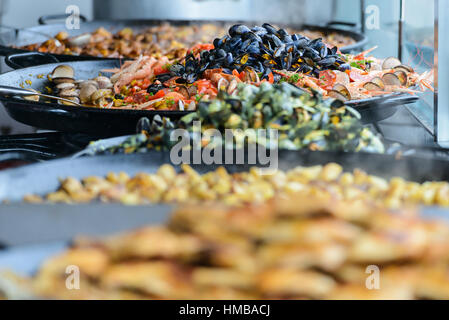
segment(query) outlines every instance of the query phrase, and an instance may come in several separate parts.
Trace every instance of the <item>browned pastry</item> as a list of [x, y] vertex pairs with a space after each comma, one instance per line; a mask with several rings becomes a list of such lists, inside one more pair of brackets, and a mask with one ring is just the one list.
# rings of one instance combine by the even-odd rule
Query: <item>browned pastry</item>
[[[37, 274], [30, 279], [21, 280], [21, 284], [37, 297], [64, 299], [449, 299], [449, 226], [445, 223], [421, 219], [415, 209], [402, 208], [392, 211], [367, 198], [352, 202], [320, 194], [293, 194], [276, 198], [262, 204], [229, 208], [215, 204], [183, 206], [176, 211], [165, 226], [152, 226], [105, 238], [77, 238], [70, 249], [44, 263]], [[80, 268], [80, 290], [67, 290], [66, 285], [66, 269], [70, 264]], [[379, 278], [372, 278], [377, 270]]]

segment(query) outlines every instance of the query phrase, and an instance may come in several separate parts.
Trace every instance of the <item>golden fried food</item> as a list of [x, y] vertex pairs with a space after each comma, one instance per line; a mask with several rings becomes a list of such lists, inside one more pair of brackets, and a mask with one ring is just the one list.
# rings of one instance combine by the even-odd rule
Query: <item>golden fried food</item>
[[[311, 195], [325, 199], [332, 199], [349, 201], [354, 205], [360, 200], [368, 200], [392, 208], [415, 204], [447, 206], [449, 202], [449, 184], [445, 182], [428, 182], [421, 184], [414, 182], [409, 182], [397, 177], [388, 180], [368, 174], [356, 168], [353, 173], [345, 172], [339, 164], [330, 163], [324, 166], [300, 167], [287, 171], [279, 170], [269, 175], [263, 175], [256, 167], [247, 172], [229, 174], [222, 166], [215, 171], [201, 175], [186, 165], [182, 166], [182, 172], [177, 173], [171, 165], [162, 165], [155, 174], [143, 173], [130, 177], [125, 173], [111, 173], [104, 177], [88, 176], [81, 181], [70, 177], [62, 181], [59, 190], [45, 196], [47, 202], [82, 203], [98, 200], [105, 202], [118, 202], [130, 205], [154, 203], [193, 203], [218, 202], [231, 206], [235, 206], [256, 203], [262, 203], [276, 196], [287, 196], [293, 193], [306, 196]], [[35, 195], [27, 195], [24, 200], [29, 202], [42, 203], [44, 199]], [[321, 204], [306, 202], [304, 212], [311, 212], [309, 206]], [[341, 213], [347, 216], [352, 214], [350, 210], [342, 208]], [[287, 202], [282, 209], [287, 215], [289, 210]], [[353, 214], [363, 216], [363, 211], [358, 209]], [[337, 204], [344, 207], [344, 201]], [[298, 209], [292, 207], [296, 215]]]
[[[20, 280], [21, 285], [38, 297], [63, 299], [449, 299], [449, 227], [447, 223], [420, 218], [415, 210], [406, 208], [391, 210], [365, 199], [355, 202], [330, 197], [326, 198], [302, 193], [293, 193], [288, 196], [276, 197], [262, 204], [230, 208], [215, 204], [181, 206], [171, 217], [167, 225], [144, 227], [127, 233], [101, 238], [84, 237], [75, 239], [69, 250], [45, 262], [34, 277]], [[68, 265], [78, 266], [80, 270], [80, 290], [67, 290], [65, 284], [67, 276], [65, 272]], [[309, 179], [322, 177], [323, 170], [314, 168], [301, 176]], [[114, 175], [114, 179], [130, 182], [122, 175]], [[339, 175], [332, 175], [332, 180], [338, 179]], [[197, 183], [203, 178], [196, 176]], [[169, 178], [176, 181], [170, 173]]]

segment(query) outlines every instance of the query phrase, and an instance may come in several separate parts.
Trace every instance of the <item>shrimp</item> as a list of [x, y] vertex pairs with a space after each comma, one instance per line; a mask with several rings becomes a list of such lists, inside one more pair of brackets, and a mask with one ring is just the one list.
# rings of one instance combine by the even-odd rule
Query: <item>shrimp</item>
[[432, 84], [434, 81], [434, 69], [427, 71], [420, 75], [416, 73], [410, 75], [410, 81], [415, 84], [419, 84], [421, 91], [425, 91], [428, 89], [434, 92], [434, 88], [433, 88]]
[[312, 79], [310, 77], [304, 76], [303, 78], [299, 80], [297, 84], [300, 84], [300, 87], [308, 87], [315, 90], [324, 95], [328, 94], [327, 93], [327, 91], [322, 88]]
[[128, 73], [134, 73], [139, 67], [144, 59], [142, 56], [139, 56], [139, 58], [130, 63], [125, 65], [125, 63], [122, 67], [119, 72], [118, 72], [112, 76], [111, 77], [111, 82], [115, 83], [123, 74]]
[[134, 80], [139, 80], [147, 78], [150, 78], [154, 76], [154, 71], [157, 67], [161, 67], [167, 63], [168, 63], [168, 58], [164, 57], [158, 60], [153, 57], [146, 57], [136, 65], [138, 65], [137, 70], [134, 64], [130, 64], [125, 70], [129, 70], [121, 74], [116, 80], [114, 84], [114, 92], [119, 93], [121, 87], [129, 84]]

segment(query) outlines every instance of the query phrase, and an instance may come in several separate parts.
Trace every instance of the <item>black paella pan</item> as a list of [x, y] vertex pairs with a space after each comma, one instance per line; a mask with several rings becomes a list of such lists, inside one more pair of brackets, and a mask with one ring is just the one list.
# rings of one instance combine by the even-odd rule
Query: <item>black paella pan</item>
[[[79, 179], [91, 175], [103, 176], [112, 171], [116, 172], [123, 171], [132, 176], [140, 172], [155, 173], [161, 164], [171, 163], [169, 152], [159, 152], [152, 150], [145, 154], [113, 155], [62, 159], [21, 167], [0, 172], [0, 201], [10, 200], [10, 204], [0, 207], [0, 243], [7, 245], [16, 245], [41, 241], [68, 240], [81, 233], [94, 235], [110, 233], [153, 223], [163, 223], [167, 218], [172, 207], [166, 205], [132, 206], [124, 208], [122, 204], [108, 204], [97, 202], [77, 206], [61, 204], [49, 205], [33, 205], [20, 202], [26, 194], [44, 195], [57, 189], [60, 183], [58, 179], [71, 176]], [[347, 172], [359, 168], [369, 173], [389, 179], [394, 176], [421, 183], [425, 181], [449, 181], [449, 168], [448, 161], [415, 157], [404, 157], [399, 159], [393, 155], [361, 153], [327, 152], [302, 150], [298, 151], [280, 150], [278, 164], [280, 169], [288, 170], [297, 166], [309, 166], [334, 162], [341, 164]], [[224, 165], [229, 172], [236, 172], [246, 170], [253, 165], [244, 164], [240, 165]], [[203, 173], [216, 169], [217, 165], [201, 165], [191, 165], [198, 172]], [[447, 216], [447, 211], [433, 207], [423, 207], [423, 211], [430, 214], [438, 214]]]
[[[0, 100], [6, 109], [7, 113], [14, 119], [25, 124], [39, 128], [66, 132], [83, 133], [103, 137], [131, 134], [135, 133], [137, 121], [143, 117], [151, 119], [156, 115], [163, 117], [169, 117], [173, 120], [181, 117], [192, 111], [176, 111], [105, 109], [90, 107], [82, 107], [63, 105], [53, 102], [38, 102], [26, 100], [21, 98], [0, 96]], [[401, 105], [414, 102], [420, 98], [407, 94], [395, 94], [397, 93], [361, 100], [350, 101], [346, 103], [361, 113], [363, 123], [374, 123], [392, 116]], [[47, 77], [58, 64], [47, 64], [38, 66], [20, 69], [5, 73], [0, 75], [0, 85], [5, 86], [30, 88], [43, 92], [48, 84]], [[97, 77], [102, 70], [120, 67], [120, 61], [116, 60], [86, 61], [67, 62], [75, 71], [75, 79], [89, 79]]]
[[[211, 23], [216, 25], [226, 27], [238, 22], [236, 21], [229, 21], [205, 20], [201, 21], [195, 20], [119, 20], [115, 21], [103, 20], [91, 21], [87, 22], [85, 18], [81, 16], [80, 30], [70, 30], [66, 28], [65, 24], [44, 24], [48, 21], [65, 19], [66, 15], [56, 15], [54, 16], [46, 16], [39, 19], [40, 26], [22, 29], [6, 28], [0, 29], [0, 55], [6, 56], [16, 53], [22, 53], [31, 52], [22, 49], [14, 48], [17, 47], [43, 42], [53, 37], [59, 32], [64, 30], [69, 33], [70, 37], [85, 33], [93, 32], [99, 28], [102, 27], [113, 33], [120, 31], [124, 28], [129, 27], [134, 30], [139, 31], [151, 26], [156, 26], [167, 22], [176, 26], [194, 25], [207, 23]], [[344, 36], [354, 39], [356, 43], [340, 48], [343, 53], [347, 53], [357, 50], [361, 51], [367, 42], [367, 37], [357, 31], [341, 29], [332, 27], [334, 25], [343, 24], [338, 22], [331, 22], [326, 26], [304, 25], [282, 25], [282, 27], [287, 27], [296, 30], [302, 30], [319, 31], [325, 34], [337, 33]], [[16, 56], [7, 60], [7, 64], [13, 68], [23, 67], [55, 62], [55, 58], [60, 62], [97, 59], [103, 60], [109, 58], [75, 55], [66, 55], [62, 54], [56, 55], [45, 54], [47, 55], [35, 56], [31, 59], [26, 56]], [[244, 22], [247, 24], [262, 24], [257, 22]]]

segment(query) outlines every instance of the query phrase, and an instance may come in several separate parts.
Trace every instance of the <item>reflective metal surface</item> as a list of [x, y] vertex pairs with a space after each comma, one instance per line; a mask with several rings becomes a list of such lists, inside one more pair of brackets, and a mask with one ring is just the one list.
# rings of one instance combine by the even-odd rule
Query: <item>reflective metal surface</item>
[[[449, 26], [449, 1], [445, 0], [435, 0], [435, 53], [434, 57], [435, 71], [435, 105], [434, 109], [435, 121], [434, 125], [436, 141], [445, 146], [449, 145], [449, 72], [448, 74], [449, 66], [449, 40], [448, 42]], [[438, 58], [442, 56], [442, 60]]]

